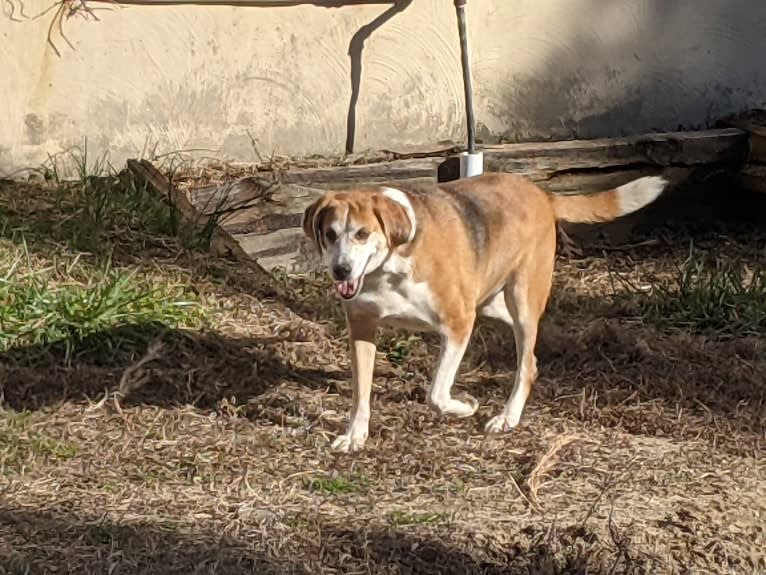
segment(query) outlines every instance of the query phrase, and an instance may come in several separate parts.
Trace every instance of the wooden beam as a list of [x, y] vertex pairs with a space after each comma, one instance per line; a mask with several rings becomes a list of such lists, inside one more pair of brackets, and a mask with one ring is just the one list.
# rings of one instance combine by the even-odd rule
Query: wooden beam
[[[210, 223], [209, 217], [199, 212], [184, 193], [172, 186], [166, 177], [147, 160], [128, 159], [127, 164], [128, 169], [141, 181], [145, 182], [149, 190], [160, 196], [162, 200], [177, 208], [183, 219], [195, 226], [201, 228]], [[239, 242], [220, 225], [216, 225], [212, 232], [211, 247], [214, 254], [234, 257], [240, 260], [250, 260], [249, 255], [244, 251]]]
[[761, 193], [766, 193], [766, 165], [747, 164], [738, 174], [738, 180], [743, 189], [747, 191]]
[[364, 185], [421, 185], [435, 182], [437, 169], [440, 158], [417, 159], [325, 168], [316, 168], [267, 172], [262, 175], [245, 177], [225, 184], [206, 186], [189, 190], [189, 200], [203, 213], [208, 214], [245, 208], [255, 205], [262, 201], [269, 201], [272, 192], [277, 186], [294, 185], [319, 189], [344, 189]]
[[742, 114], [738, 114], [723, 121], [722, 124], [742, 130], [749, 135], [749, 143], [747, 157], [747, 161], [750, 163], [766, 164], [766, 110], [753, 110]]
[[693, 132], [678, 132], [649, 134], [620, 138], [513, 144], [484, 147], [486, 167], [487, 171], [516, 172], [526, 173], [534, 179], [542, 180], [562, 172], [581, 170], [592, 170], [641, 165], [658, 167], [687, 166], [716, 163], [734, 163], [742, 161], [748, 138], [747, 133], [737, 127]]
[[[435, 185], [437, 168], [444, 158], [418, 158], [330, 168], [314, 168], [261, 173], [218, 186], [206, 186], [188, 191], [188, 199], [198, 215], [218, 214], [221, 230], [264, 269], [283, 268], [290, 272], [301, 272], [315, 267], [319, 261], [300, 227], [302, 214], [307, 205], [329, 188], [342, 189], [355, 186], [387, 184], [410, 188]], [[663, 174], [674, 184], [681, 184], [695, 170], [737, 166], [747, 151], [748, 133], [736, 128], [693, 132], [651, 134], [631, 137], [576, 141], [515, 144], [484, 147], [487, 171], [515, 172], [525, 174], [545, 189], [555, 193], [576, 194], [612, 188], [644, 175]]]

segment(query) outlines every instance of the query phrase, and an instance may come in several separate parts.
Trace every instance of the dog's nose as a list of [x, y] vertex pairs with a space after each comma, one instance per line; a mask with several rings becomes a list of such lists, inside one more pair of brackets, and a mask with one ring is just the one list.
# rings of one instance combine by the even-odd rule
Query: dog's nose
[[347, 279], [351, 272], [351, 265], [347, 263], [338, 263], [333, 268], [333, 274], [335, 279], [339, 281], [343, 281]]

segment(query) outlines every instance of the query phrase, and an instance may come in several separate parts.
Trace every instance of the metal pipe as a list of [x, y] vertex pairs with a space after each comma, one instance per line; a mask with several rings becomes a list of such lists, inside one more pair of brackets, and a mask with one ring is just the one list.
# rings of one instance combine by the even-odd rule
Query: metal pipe
[[475, 153], [476, 148], [475, 121], [473, 109], [472, 86], [470, 62], [465, 17], [465, 8], [466, 0], [454, 0], [455, 9], [456, 8], [460, 41], [464, 91], [467, 129], [467, 150], [469, 154]]

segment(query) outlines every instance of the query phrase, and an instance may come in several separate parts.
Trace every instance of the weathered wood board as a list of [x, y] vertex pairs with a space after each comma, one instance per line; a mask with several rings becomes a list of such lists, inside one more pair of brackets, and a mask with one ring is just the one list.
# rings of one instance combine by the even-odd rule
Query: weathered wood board
[[738, 180], [743, 189], [751, 192], [766, 193], [766, 165], [748, 164], [738, 173]]
[[687, 166], [716, 163], [736, 162], [741, 159], [748, 136], [743, 130], [731, 128], [713, 130], [648, 134], [621, 138], [514, 144], [488, 147], [484, 149], [487, 171], [524, 172], [535, 178], [543, 179], [567, 171], [605, 169], [639, 165], [660, 167]]
[[738, 181], [744, 190], [759, 193], [766, 193], [766, 110], [752, 110], [745, 113], [736, 115], [723, 121], [722, 124], [742, 130], [748, 134], [748, 144], [746, 154], [746, 162], [738, 174]]
[[[390, 185], [421, 188], [436, 184], [438, 167], [445, 162], [443, 157], [429, 158], [414, 158], [333, 168], [319, 168], [264, 172], [220, 185], [195, 188], [186, 193], [192, 211], [199, 217], [215, 217], [221, 229], [224, 244], [237, 243], [240, 255], [244, 254], [266, 269], [282, 268], [289, 272], [302, 272], [317, 266], [318, 259], [300, 227], [303, 210], [327, 189], [340, 189], [363, 185]], [[662, 174], [674, 184], [680, 184], [697, 169], [738, 169], [748, 152], [749, 134], [737, 127], [703, 131], [650, 134], [632, 137], [576, 141], [512, 144], [484, 148], [486, 171], [523, 173], [544, 188], [555, 193], [585, 193], [612, 188], [644, 175]]]
[[724, 120], [721, 124], [741, 130], [749, 135], [749, 142], [746, 159], [748, 163], [762, 164], [766, 164], [766, 110], [753, 110]]
[[259, 203], [269, 197], [269, 191], [276, 186], [301, 186], [317, 189], [341, 189], [364, 185], [376, 185], [394, 182], [403, 185], [430, 183], [435, 181], [439, 158], [414, 159], [330, 168], [319, 168], [265, 172], [259, 176], [250, 176], [221, 185], [203, 186], [189, 191], [189, 199], [201, 212], [206, 214], [243, 208]]

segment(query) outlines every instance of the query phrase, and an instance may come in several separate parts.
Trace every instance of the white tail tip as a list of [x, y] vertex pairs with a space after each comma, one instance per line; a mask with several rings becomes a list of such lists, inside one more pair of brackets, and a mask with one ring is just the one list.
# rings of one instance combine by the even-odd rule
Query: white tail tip
[[647, 176], [632, 181], [621, 186], [616, 189], [619, 208], [621, 215], [629, 214], [640, 209], [654, 201], [664, 190], [668, 182], [664, 178], [657, 176]]

